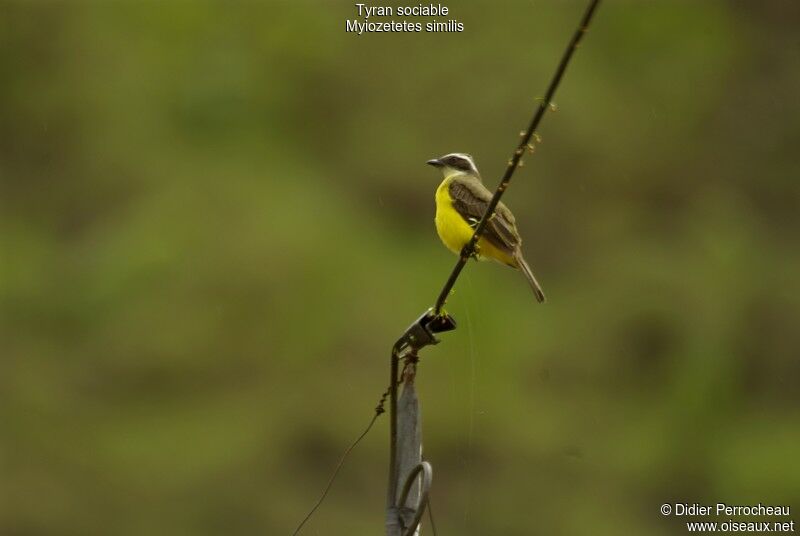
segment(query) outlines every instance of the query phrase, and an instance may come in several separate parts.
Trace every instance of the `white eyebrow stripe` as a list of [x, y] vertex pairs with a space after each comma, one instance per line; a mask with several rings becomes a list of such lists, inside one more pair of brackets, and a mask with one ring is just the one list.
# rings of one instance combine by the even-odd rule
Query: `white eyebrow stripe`
[[[444, 156], [439, 160], [445, 161], [448, 159], [456, 159], [462, 162], [466, 162], [468, 168], [476, 173], [478, 173], [476, 164], [471, 156], [465, 153], [450, 153]], [[451, 164], [450, 167], [454, 167]]]

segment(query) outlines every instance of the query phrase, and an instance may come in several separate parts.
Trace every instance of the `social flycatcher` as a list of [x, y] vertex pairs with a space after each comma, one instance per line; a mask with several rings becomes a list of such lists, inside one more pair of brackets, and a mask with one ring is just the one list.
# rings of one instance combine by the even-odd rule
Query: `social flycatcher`
[[[438, 234], [442, 241], [449, 249], [458, 254], [471, 238], [477, 225], [490, 202], [492, 194], [483, 184], [477, 168], [471, 156], [463, 153], [451, 153], [435, 159], [429, 160], [428, 164], [441, 169], [444, 179], [435, 193], [436, 209], [435, 221]], [[491, 259], [520, 270], [525, 276], [539, 302], [545, 302], [545, 295], [522, 254], [521, 247], [522, 241], [517, 230], [514, 217], [510, 210], [501, 202], [497, 206], [494, 214], [477, 243], [476, 257], [481, 260]]]

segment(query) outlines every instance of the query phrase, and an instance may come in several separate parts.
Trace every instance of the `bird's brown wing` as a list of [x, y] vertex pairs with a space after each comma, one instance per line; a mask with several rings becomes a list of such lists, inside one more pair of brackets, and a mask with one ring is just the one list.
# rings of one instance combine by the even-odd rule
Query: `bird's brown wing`
[[[449, 184], [449, 192], [454, 208], [474, 229], [486, 210], [491, 199], [492, 195], [478, 179], [456, 179]], [[508, 253], [513, 256], [515, 252], [519, 247], [521, 241], [515, 226], [514, 216], [505, 205], [499, 203], [495, 211], [494, 217], [489, 220], [483, 235], [488, 240], [496, 247]]]

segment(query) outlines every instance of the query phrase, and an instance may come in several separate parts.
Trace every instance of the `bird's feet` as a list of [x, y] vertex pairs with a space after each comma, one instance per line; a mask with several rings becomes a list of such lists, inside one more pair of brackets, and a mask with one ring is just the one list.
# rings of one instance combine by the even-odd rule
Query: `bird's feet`
[[462, 259], [466, 260], [473, 259], [478, 260], [480, 253], [480, 248], [476, 243], [471, 249], [469, 241], [462, 249], [460, 255]]

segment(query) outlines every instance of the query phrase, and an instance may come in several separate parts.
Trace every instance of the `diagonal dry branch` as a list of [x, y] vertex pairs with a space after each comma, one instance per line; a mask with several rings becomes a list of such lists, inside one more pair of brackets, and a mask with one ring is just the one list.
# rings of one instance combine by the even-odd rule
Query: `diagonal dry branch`
[[591, 0], [563, 55], [546, 91], [545, 97], [541, 99], [532, 119], [527, 128], [521, 136], [521, 140], [508, 163], [504, 174], [486, 210], [476, 228], [471, 239], [464, 247], [461, 252], [458, 260], [439, 295], [434, 308], [434, 314], [439, 315], [448, 297], [467, 261], [474, 255], [476, 244], [483, 233], [490, 217], [494, 212], [514, 173], [520, 163], [522, 157], [547, 110], [551, 107], [552, 100], [570, 61], [581, 40], [587, 31], [600, 0]]

